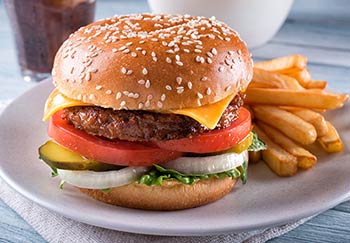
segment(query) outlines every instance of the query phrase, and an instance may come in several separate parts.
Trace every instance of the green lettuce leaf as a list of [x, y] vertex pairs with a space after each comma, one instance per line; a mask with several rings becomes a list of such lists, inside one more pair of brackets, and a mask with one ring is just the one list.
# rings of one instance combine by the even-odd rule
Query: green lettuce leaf
[[212, 178], [221, 178], [230, 177], [235, 179], [237, 178], [241, 178], [243, 184], [247, 183], [246, 182], [247, 174], [247, 164], [246, 162], [241, 166], [236, 168], [225, 172], [213, 174], [183, 174], [175, 170], [170, 169], [166, 169], [158, 165], [154, 165], [152, 170], [138, 179], [137, 183], [145, 184], [149, 186], [154, 186], [161, 185], [164, 180], [172, 180], [170, 179], [176, 180], [182, 183], [187, 185], [191, 185], [200, 180]]
[[260, 140], [256, 132], [255, 131], [251, 131], [253, 132], [253, 139], [252, 144], [248, 147], [248, 151], [256, 151], [265, 150], [267, 148], [265, 144], [262, 140]]

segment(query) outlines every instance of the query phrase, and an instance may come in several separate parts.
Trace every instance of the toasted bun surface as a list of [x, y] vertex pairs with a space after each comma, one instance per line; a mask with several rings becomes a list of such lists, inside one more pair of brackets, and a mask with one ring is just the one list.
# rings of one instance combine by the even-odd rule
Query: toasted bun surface
[[241, 90], [245, 90], [252, 76], [252, 63], [249, 51], [244, 43], [236, 32], [223, 23], [209, 18], [174, 15], [161, 15], [139, 14], [135, 15], [119, 16], [109, 19], [98, 21], [80, 29], [69, 37], [59, 50], [56, 56], [52, 73], [55, 84], [61, 93], [71, 98], [95, 105], [117, 109], [148, 110], [164, 110], [196, 107], [216, 102]]
[[236, 182], [237, 181], [230, 178], [226, 178], [220, 179], [212, 178], [205, 180], [201, 180], [190, 186], [172, 180], [166, 181], [165, 180], [161, 186], [149, 186], [142, 184], [135, 183], [120, 187], [112, 188], [106, 193], [100, 190], [78, 188], [83, 192], [92, 197], [100, 201], [113, 205], [132, 208], [151, 210], [176, 210], [196, 207], [204, 205], [220, 199], [231, 191]]

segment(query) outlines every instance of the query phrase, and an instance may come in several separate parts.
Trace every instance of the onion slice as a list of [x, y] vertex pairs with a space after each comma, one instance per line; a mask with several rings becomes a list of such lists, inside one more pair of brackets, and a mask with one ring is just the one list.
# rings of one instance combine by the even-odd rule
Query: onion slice
[[219, 173], [231, 170], [242, 165], [246, 161], [248, 161], [248, 151], [245, 151], [239, 154], [235, 153], [226, 153], [218, 155], [201, 157], [181, 157], [163, 164], [161, 166], [168, 169], [173, 169], [181, 173], [186, 174], [212, 174]]
[[100, 172], [90, 171], [82, 170], [84, 171], [78, 171], [64, 170], [58, 169], [57, 171], [63, 181], [78, 187], [84, 188], [95, 189], [104, 189], [113, 187], [117, 187], [129, 184], [136, 180], [150, 169], [150, 167], [133, 166], [135, 167], [128, 167], [118, 170]]

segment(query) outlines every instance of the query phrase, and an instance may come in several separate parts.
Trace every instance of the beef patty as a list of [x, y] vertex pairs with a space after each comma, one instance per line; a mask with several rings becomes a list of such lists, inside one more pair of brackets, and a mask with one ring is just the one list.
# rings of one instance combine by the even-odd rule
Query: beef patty
[[[127, 110], [116, 110], [94, 106], [80, 106], [76, 107], [65, 108], [62, 116], [70, 124], [77, 128], [95, 136], [99, 136], [111, 139], [116, 139], [132, 141], [157, 141], [177, 139], [189, 137], [210, 131], [210, 130], [195, 120], [187, 116], [168, 113], [160, 113], [147, 111]], [[220, 129], [228, 127], [239, 116], [239, 109], [243, 104], [244, 94], [237, 94], [230, 104], [225, 110], [215, 129]]]

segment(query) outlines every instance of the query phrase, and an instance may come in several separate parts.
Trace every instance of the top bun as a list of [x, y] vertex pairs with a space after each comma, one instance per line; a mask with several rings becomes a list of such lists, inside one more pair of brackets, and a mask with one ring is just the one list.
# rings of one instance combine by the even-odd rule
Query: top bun
[[175, 15], [162, 15], [138, 14], [134, 15], [116, 16], [110, 19], [101, 20], [81, 28], [67, 39], [57, 53], [52, 71], [54, 83], [61, 93], [71, 98], [103, 107], [117, 109], [144, 110], [165, 110], [196, 107], [217, 102], [230, 95], [246, 89], [252, 77], [252, 60], [246, 45], [235, 31], [223, 23], [210, 18]]

